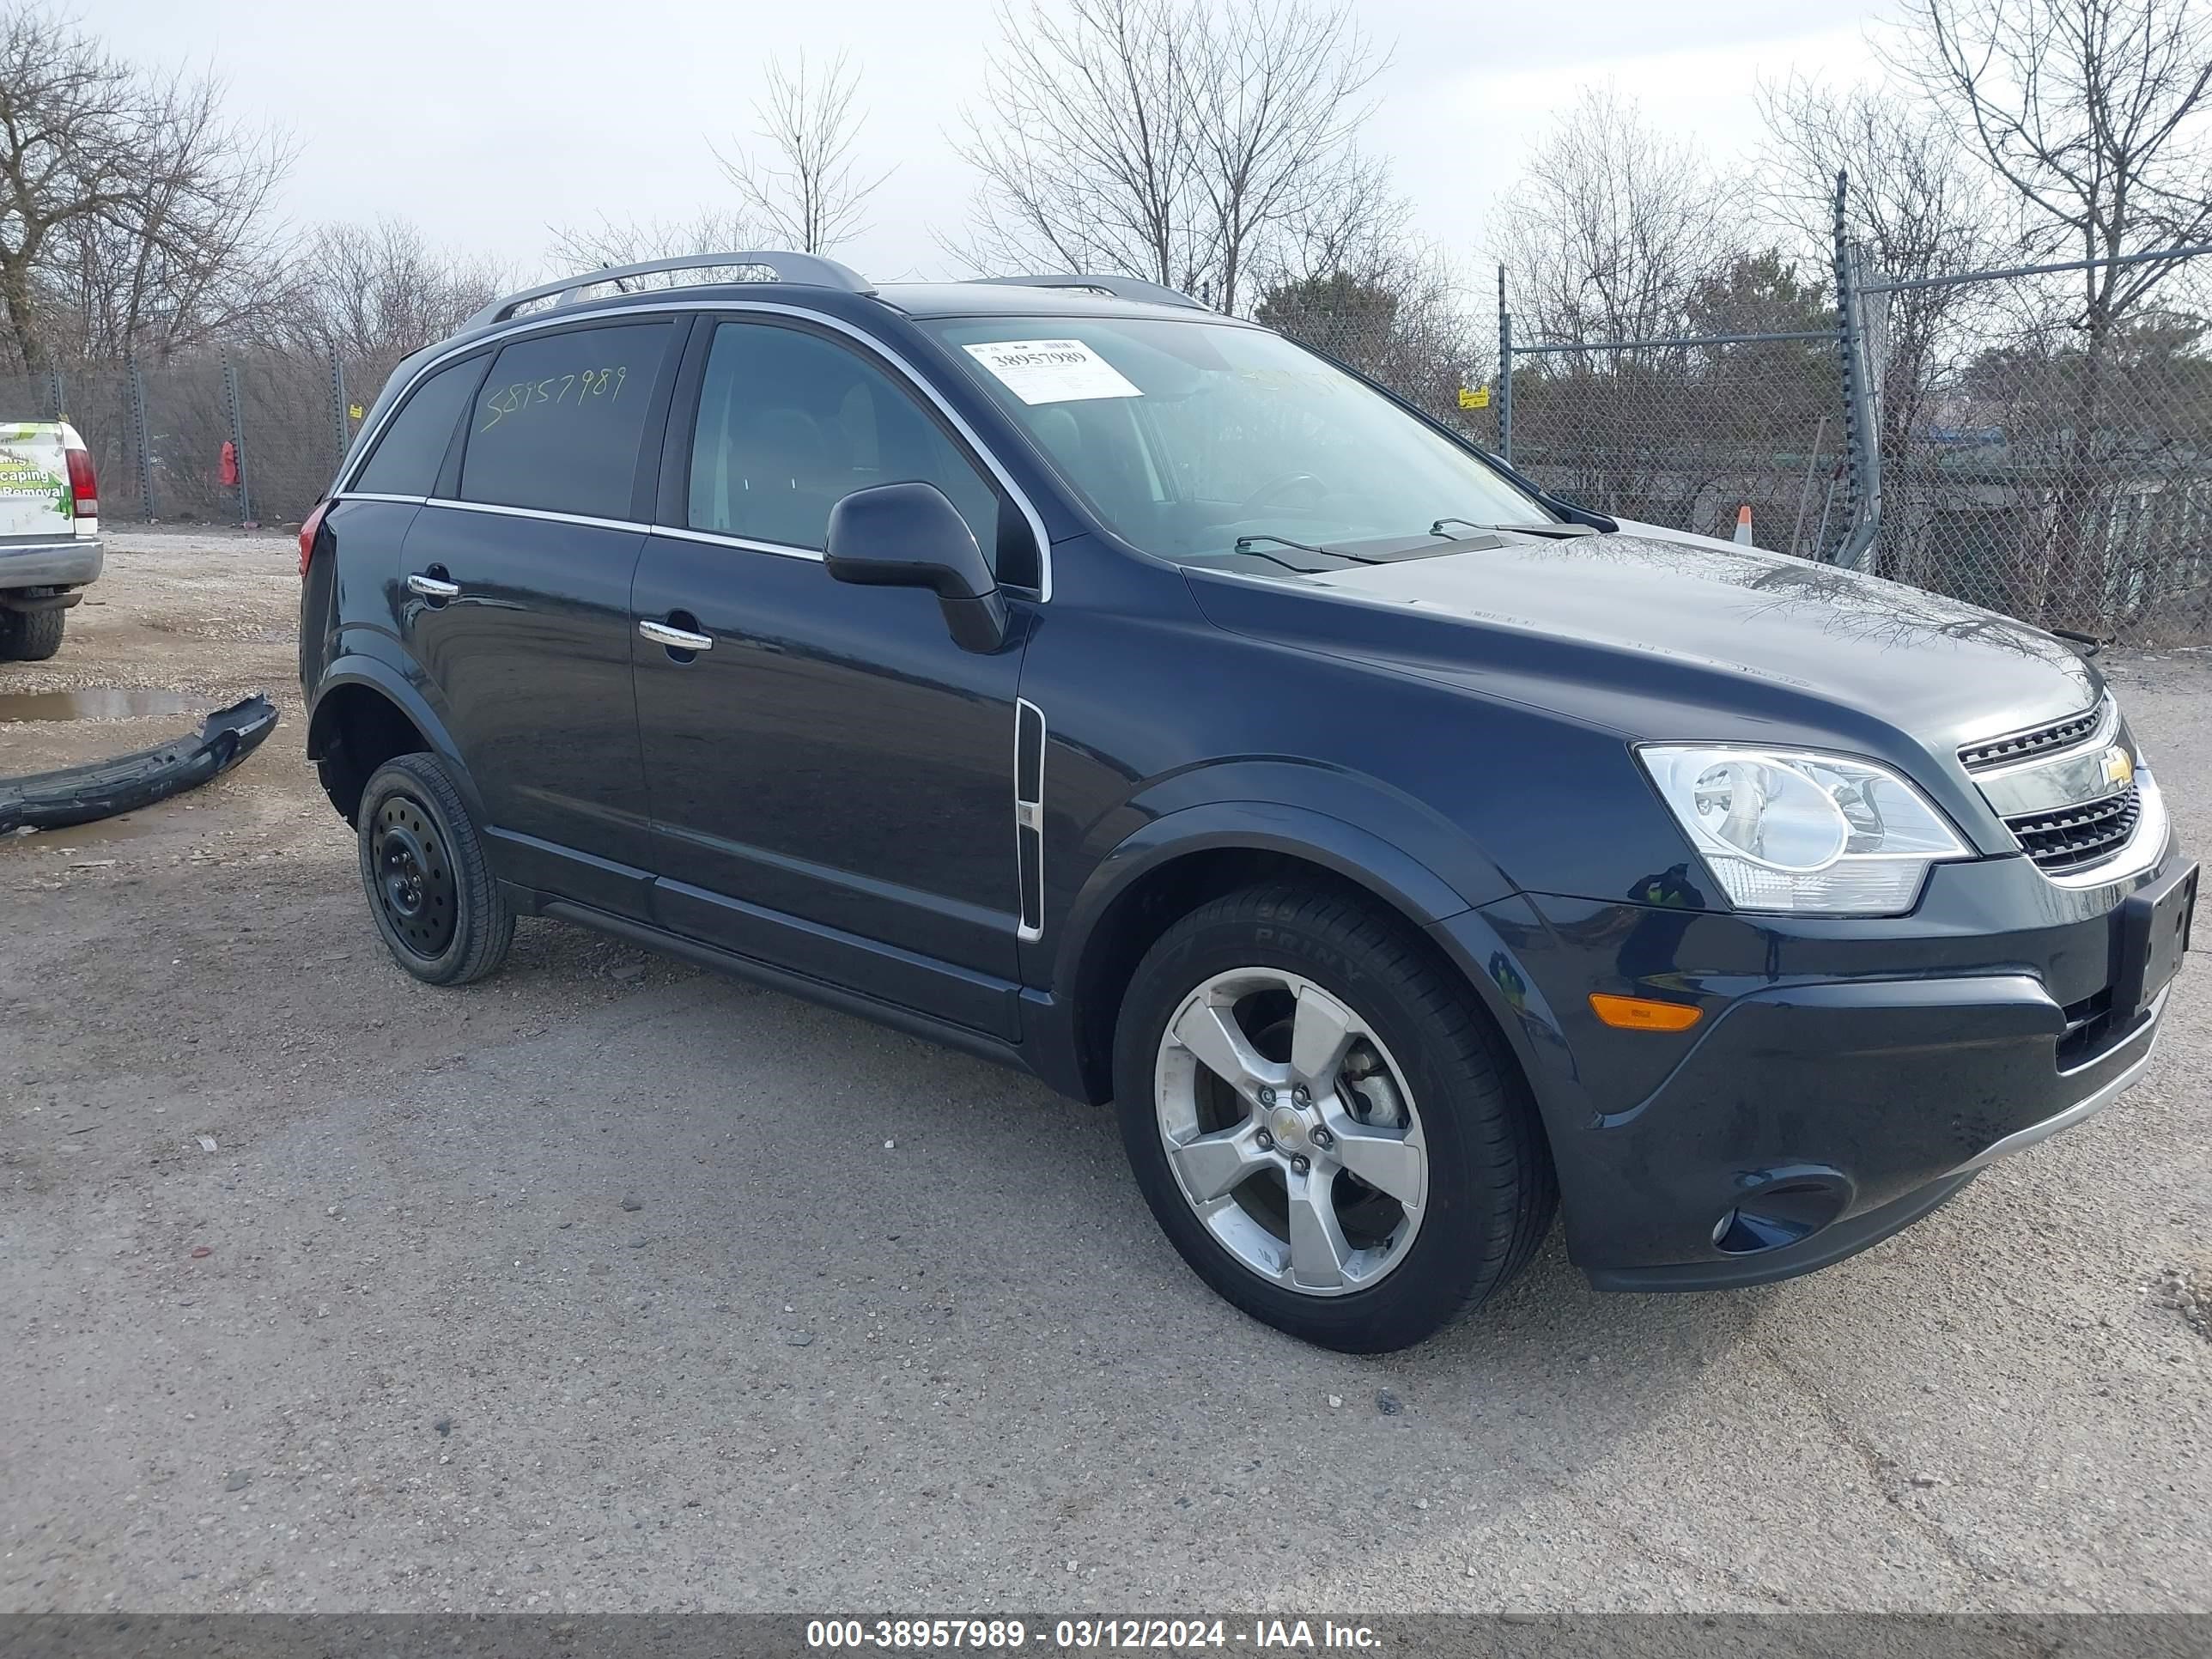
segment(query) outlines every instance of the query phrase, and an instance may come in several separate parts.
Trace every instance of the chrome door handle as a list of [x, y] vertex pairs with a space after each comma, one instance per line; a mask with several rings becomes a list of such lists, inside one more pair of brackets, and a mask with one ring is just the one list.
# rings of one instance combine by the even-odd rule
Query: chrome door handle
[[711, 635], [684, 629], [653, 620], [641, 620], [638, 625], [641, 635], [647, 639], [672, 649], [696, 652], [702, 652], [710, 649], [714, 642]]
[[461, 591], [459, 584], [418, 573], [410, 574], [406, 579], [406, 586], [410, 592], [423, 598], [437, 599], [449, 599], [459, 596]]

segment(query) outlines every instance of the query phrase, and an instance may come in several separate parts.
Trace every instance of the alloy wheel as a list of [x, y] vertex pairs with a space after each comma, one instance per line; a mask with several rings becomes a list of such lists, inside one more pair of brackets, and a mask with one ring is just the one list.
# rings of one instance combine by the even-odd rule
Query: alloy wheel
[[1402, 1262], [1420, 1224], [1428, 1188], [1427, 1157], [1418, 1111], [1403, 1072], [1363, 1017], [1309, 979], [1274, 968], [1250, 967], [1212, 975], [1182, 1000], [1161, 1037], [1153, 1075], [1159, 1131], [1180, 1190], [1204, 1225], [1244, 1267], [1301, 1295], [1335, 1296], [1370, 1287]]

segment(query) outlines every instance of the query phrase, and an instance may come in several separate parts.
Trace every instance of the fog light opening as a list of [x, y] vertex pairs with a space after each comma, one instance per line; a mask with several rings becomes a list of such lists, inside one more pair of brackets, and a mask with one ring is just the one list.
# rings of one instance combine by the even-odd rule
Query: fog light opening
[[1736, 1206], [1721, 1215], [1711, 1234], [1715, 1247], [1726, 1255], [1741, 1255], [1765, 1252], [1797, 1243], [1834, 1221], [1848, 1205], [1850, 1190], [1849, 1182], [1838, 1173], [1768, 1179]]

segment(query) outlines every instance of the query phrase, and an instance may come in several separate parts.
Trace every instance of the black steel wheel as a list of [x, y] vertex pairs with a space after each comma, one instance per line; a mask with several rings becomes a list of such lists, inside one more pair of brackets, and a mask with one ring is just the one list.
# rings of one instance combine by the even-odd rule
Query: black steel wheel
[[491, 871], [465, 798], [446, 762], [431, 754], [400, 755], [378, 769], [364, 789], [357, 819], [361, 873], [374, 920], [397, 963], [415, 976], [434, 985], [459, 985], [486, 977], [501, 967], [511, 942], [514, 919]]
[[415, 956], [434, 962], [450, 945], [456, 924], [455, 889], [450, 858], [428, 808], [409, 794], [396, 793], [380, 805], [371, 832], [371, 858], [377, 877], [374, 891], [387, 927]]

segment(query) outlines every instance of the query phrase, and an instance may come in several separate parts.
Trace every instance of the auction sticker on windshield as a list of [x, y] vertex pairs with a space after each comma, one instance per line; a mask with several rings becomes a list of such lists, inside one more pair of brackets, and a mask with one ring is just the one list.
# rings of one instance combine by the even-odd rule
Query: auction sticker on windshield
[[1099, 398], [1141, 397], [1141, 390], [1079, 340], [1060, 339], [989, 342], [965, 345], [964, 349], [1028, 405]]

